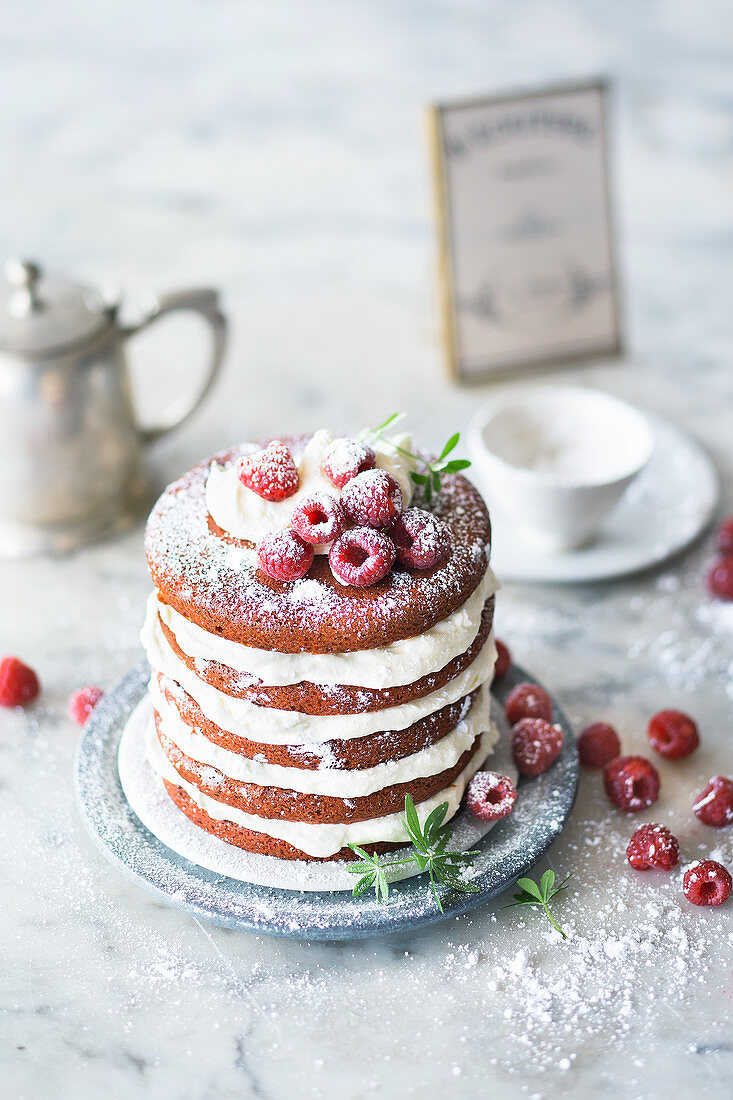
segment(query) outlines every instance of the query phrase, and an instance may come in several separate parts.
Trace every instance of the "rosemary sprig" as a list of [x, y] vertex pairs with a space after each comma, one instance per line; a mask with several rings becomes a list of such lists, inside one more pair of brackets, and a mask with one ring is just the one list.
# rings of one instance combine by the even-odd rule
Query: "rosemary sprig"
[[438, 458], [434, 460], [429, 460], [399, 446], [391, 439], [384, 434], [389, 429], [393, 429], [406, 417], [404, 411], [391, 415], [380, 425], [365, 432], [363, 437], [380, 441], [404, 456], [413, 460], [425, 472], [412, 471], [410, 476], [414, 483], [422, 487], [426, 502], [431, 503], [434, 494], [440, 491], [442, 475], [452, 474], [468, 468], [472, 463], [467, 459], [448, 459], [460, 440], [460, 433], [454, 433], [445, 444]]
[[448, 802], [442, 803], [432, 811], [422, 827], [412, 798], [408, 793], [405, 797], [405, 814], [401, 820], [412, 842], [412, 852], [405, 858], [383, 862], [377, 853], [370, 855], [357, 845], [350, 845], [353, 851], [360, 856], [360, 862], [347, 865], [346, 870], [353, 874], [361, 875], [352, 892], [354, 896], [360, 896], [374, 886], [379, 903], [387, 901], [389, 886], [385, 872], [393, 867], [414, 863], [421, 872], [428, 871], [433, 895], [439, 910], [443, 914], [443, 908], [438, 892], [438, 882], [461, 892], [478, 892], [479, 888], [466, 882], [458, 876], [476, 852], [447, 853], [445, 849], [452, 834], [452, 825], [443, 823], [448, 810]]
[[383, 863], [376, 852], [371, 855], [359, 846], [352, 844], [348, 846], [360, 857], [360, 862], [347, 864], [346, 869], [349, 873], [358, 874], [362, 876], [353, 888], [352, 896], [361, 896], [374, 886], [378, 901], [386, 903], [389, 893], [389, 884], [385, 874], [385, 869], [412, 861], [408, 859], [397, 860]]
[[549, 909], [549, 902], [558, 894], [568, 888], [566, 884], [573, 875], [571, 872], [559, 885], [555, 886], [555, 872], [551, 869], [547, 869], [542, 876], [539, 885], [529, 878], [521, 878], [517, 880], [517, 885], [521, 888], [521, 892], [514, 895], [514, 902], [500, 908], [504, 909], [522, 905], [530, 905], [543, 908], [551, 923], [563, 938], [567, 938], [566, 934], [555, 921]]
[[445, 849], [452, 834], [452, 825], [443, 823], [448, 809], [448, 802], [442, 803], [431, 812], [421, 830], [417, 812], [412, 798], [409, 794], [405, 796], [405, 814], [402, 821], [413, 842], [412, 858], [420, 870], [429, 872], [431, 886], [439, 911], [444, 912], [437, 890], [436, 880], [452, 888], [462, 892], [478, 892], [478, 887], [465, 882], [458, 877], [462, 868], [470, 861], [470, 857], [476, 854], [476, 850], [459, 853], [446, 853]]

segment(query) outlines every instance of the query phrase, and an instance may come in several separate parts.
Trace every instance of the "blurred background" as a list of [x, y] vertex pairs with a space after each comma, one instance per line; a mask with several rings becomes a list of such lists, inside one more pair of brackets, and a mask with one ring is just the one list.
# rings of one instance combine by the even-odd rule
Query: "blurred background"
[[[27, 256], [90, 283], [120, 282], [130, 302], [148, 290], [207, 283], [221, 288], [232, 326], [225, 374], [194, 425], [157, 449], [162, 480], [195, 458], [246, 436], [322, 424], [325, 406], [331, 423], [353, 429], [405, 407], [427, 441], [441, 442], [446, 428], [461, 427], [483, 391], [457, 390], [446, 379], [438, 336], [431, 176], [422, 111], [432, 101], [598, 75], [611, 78], [611, 168], [627, 351], [624, 364], [587, 365], [566, 379], [592, 382], [675, 415], [683, 402], [687, 424], [720, 453], [729, 429], [713, 412], [733, 398], [733, 329], [729, 273], [733, 249], [733, 42], [726, 3], [558, 0], [367, 3], [230, 0], [139, 3], [39, 0], [31, 6], [5, 3], [0, 38], [0, 177], [4, 214], [0, 221], [0, 254]], [[140, 407], [151, 420], [172, 387], [191, 386], [205, 336], [194, 319], [166, 321], [131, 348]]]

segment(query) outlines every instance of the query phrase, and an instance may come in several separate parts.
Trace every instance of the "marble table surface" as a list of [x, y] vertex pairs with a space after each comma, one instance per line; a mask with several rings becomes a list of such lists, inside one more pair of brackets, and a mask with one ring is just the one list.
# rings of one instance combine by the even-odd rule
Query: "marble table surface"
[[[620, 363], [589, 363], [568, 376], [636, 400], [684, 425], [707, 445], [722, 473], [726, 508], [733, 511], [733, 315], [729, 304], [733, 245], [733, 41], [727, 5], [711, 1], [597, 4], [563, 0], [366, 3], [109, 2], [39, 0], [33, 7], [5, 5], [0, 50], [0, 136], [1, 254], [23, 253], [94, 281], [120, 278], [131, 298], [151, 287], [212, 283], [223, 288], [234, 334], [225, 377], [199, 418], [149, 455], [157, 487], [204, 454], [251, 435], [328, 424], [362, 426], [404, 407], [427, 443], [462, 425], [489, 389], [458, 390], [445, 381], [437, 345], [429, 184], [419, 109], [430, 99], [598, 73], [614, 78], [614, 174], [628, 352]], [[564, 943], [536, 913], [501, 909], [507, 898], [424, 932], [351, 945], [285, 942], [206, 926], [138, 892], [103, 859], [84, 832], [74, 803], [72, 765], [78, 731], [65, 716], [69, 690], [89, 680], [108, 686], [140, 657], [138, 635], [147, 588], [140, 525], [119, 540], [61, 559], [1, 564], [0, 652], [17, 652], [37, 668], [44, 688], [37, 706], [0, 715], [0, 837], [2, 948], [0, 971], [0, 1092], [17, 1099], [110, 1097], [199, 1098], [535, 1097], [730, 1095], [733, 1090], [733, 902], [714, 912], [691, 907], [681, 895], [680, 875], [632, 873], [622, 855], [632, 824], [609, 809], [596, 774], [583, 776], [577, 810], [546, 864], [575, 878], [557, 913], [570, 936]], [[628, 749], [644, 751], [647, 717], [664, 705], [688, 710], [699, 720], [704, 746], [689, 762], [663, 768], [663, 794], [649, 818], [674, 824], [688, 859], [712, 852], [733, 863], [733, 835], [700, 826], [688, 811], [692, 793], [712, 772], [732, 773], [733, 609], [705, 595], [709, 540], [658, 572], [611, 584], [578, 588], [505, 585], [497, 623], [520, 661], [550, 683], [576, 725], [601, 718], [615, 722]], [[198, 331], [173, 322], [134, 349], [140, 404], [148, 416], [195, 371]]]

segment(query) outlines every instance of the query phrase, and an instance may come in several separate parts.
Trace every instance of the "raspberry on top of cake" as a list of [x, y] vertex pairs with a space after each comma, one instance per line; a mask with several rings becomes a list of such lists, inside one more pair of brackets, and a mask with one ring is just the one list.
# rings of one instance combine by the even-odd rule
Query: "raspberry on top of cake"
[[[203, 628], [243, 644], [283, 651], [337, 652], [371, 648], [424, 632], [459, 608], [486, 577], [491, 535], [489, 516], [478, 490], [461, 474], [447, 476], [429, 509], [413, 488], [410, 463], [400, 453], [374, 447], [375, 466], [359, 472], [340, 489], [322, 472], [330, 450], [343, 442], [320, 431], [313, 436], [274, 441], [290, 451], [299, 486], [281, 500], [267, 500], [241, 480], [242, 460], [255, 456], [268, 468], [267, 447], [244, 446], [209, 459], [172, 484], [155, 505], [147, 526], [146, 551], [153, 580], [165, 603]], [[294, 511], [317, 492], [344, 511], [342, 533], [332, 544], [310, 545], [289, 525]]]
[[[328, 430], [318, 430], [306, 441], [270, 441], [266, 447], [246, 446], [237, 460], [225, 464], [213, 463], [206, 481], [206, 505], [209, 513], [219, 528], [234, 538], [256, 544], [266, 535], [289, 527], [293, 513], [310, 497], [318, 493], [337, 502], [346, 484], [361, 473], [378, 469], [393, 477], [399, 486], [405, 507], [409, 505], [412, 495], [411, 471], [415, 468], [415, 462], [380, 442], [373, 447], [345, 437], [336, 440]], [[404, 434], [393, 441], [405, 451], [410, 451], [410, 437]], [[290, 457], [287, 473], [283, 473], [283, 462], [276, 457], [284, 452]], [[328, 554], [328, 544], [315, 545], [315, 553]], [[279, 495], [283, 479], [290, 490], [284, 495]]]

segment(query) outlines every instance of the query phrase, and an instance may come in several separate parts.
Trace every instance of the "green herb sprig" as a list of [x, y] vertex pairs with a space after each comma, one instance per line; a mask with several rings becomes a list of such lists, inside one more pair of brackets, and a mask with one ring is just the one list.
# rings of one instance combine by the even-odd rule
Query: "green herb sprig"
[[442, 475], [456, 473], [469, 467], [471, 462], [465, 459], [448, 459], [460, 440], [460, 433], [456, 432], [447, 441], [437, 459], [429, 460], [397, 445], [394, 441], [384, 434], [389, 429], [393, 429], [406, 417], [404, 411], [393, 414], [377, 427], [366, 430], [363, 438], [377, 440], [391, 447], [400, 454], [413, 460], [424, 472], [417, 470], [411, 472], [411, 478], [414, 483], [422, 487], [426, 502], [431, 504], [434, 493], [440, 492]]
[[406, 860], [394, 861], [390, 863], [383, 863], [376, 852], [371, 855], [357, 845], [352, 844], [348, 845], [360, 858], [360, 862], [348, 864], [345, 869], [350, 873], [362, 875], [352, 890], [352, 896], [361, 896], [374, 886], [376, 892], [377, 900], [382, 903], [387, 901], [389, 893], [389, 885], [385, 872], [392, 866], [410, 861]]
[[457, 853], [445, 851], [452, 834], [452, 825], [443, 823], [450, 804], [444, 802], [434, 809], [421, 827], [414, 801], [409, 794], [405, 796], [405, 813], [401, 820], [412, 842], [412, 851], [404, 858], [383, 862], [377, 853], [370, 855], [357, 845], [348, 845], [360, 858], [360, 862], [346, 865], [347, 872], [361, 875], [352, 892], [354, 896], [360, 896], [374, 886], [379, 903], [387, 902], [390, 887], [386, 874], [391, 868], [411, 864], [416, 865], [420, 872], [428, 871], [433, 895], [439, 910], [443, 914], [443, 908], [438, 892], [438, 882], [461, 892], [478, 892], [478, 887], [466, 882], [459, 877], [461, 871], [475, 854], [475, 850]]
[[514, 895], [514, 902], [500, 908], [504, 909], [522, 905], [531, 905], [536, 907], [543, 908], [550, 922], [563, 938], [567, 938], [566, 934], [555, 921], [549, 908], [549, 902], [561, 892], [567, 889], [567, 882], [574, 876], [571, 872], [558, 886], [554, 886], [556, 874], [552, 869], [547, 869], [542, 876], [539, 885], [529, 878], [518, 878], [517, 885], [521, 888], [521, 892]]

